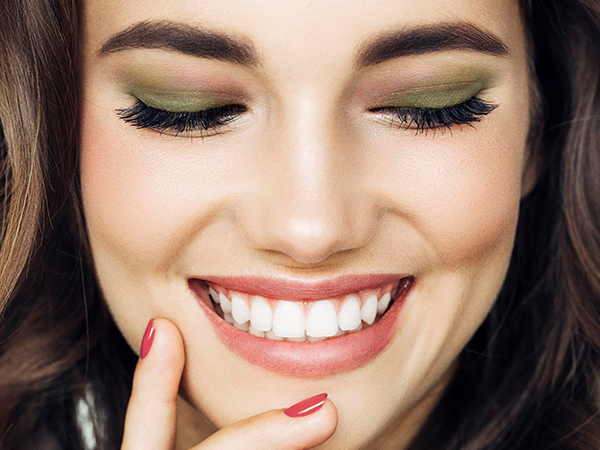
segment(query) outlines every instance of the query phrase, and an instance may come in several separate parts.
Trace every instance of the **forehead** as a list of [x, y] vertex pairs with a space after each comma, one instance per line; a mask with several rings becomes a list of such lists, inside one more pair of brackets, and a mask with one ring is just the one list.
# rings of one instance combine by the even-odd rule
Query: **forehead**
[[168, 20], [239, 37], [252, 44], [266, 65], [312, 63], [316, 61], [329, 62], [339, 70], [343, 63], [354, 59], [362, 44], [378, 34], [431, 24], [461, 22], [473, 24], [496, 35], [512, 50], [523, 46], [522, 33], [518, 0], [287, 0], [85, 0], [83, 10], [85, 51], [97, 52], [109, 37], [139, 22]]

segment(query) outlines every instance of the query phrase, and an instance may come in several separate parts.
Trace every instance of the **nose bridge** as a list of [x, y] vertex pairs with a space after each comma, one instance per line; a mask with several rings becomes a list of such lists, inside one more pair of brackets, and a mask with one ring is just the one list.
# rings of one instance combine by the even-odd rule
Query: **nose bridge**
[[357, 174], [350, 169], [351, 148], [346, 148], [345, 140], [335, 125], [335, 115], [322, 99], [315, 96], [305, 96], [294, 100], [284, 107], [281, 120], [270, 135], [265, 137], [270, 157], [270, 168], [264, 171], [260, 192], [254, 200], [255, 208], [247, 214], [242, 229], [248, 242], [256, 248], [284, 253], [298, 262], [304, 264], [318, 263], [339, 252], [359, 247], [369, 240], [374, 222], [366, 216], [368, 207], [361, 196]]

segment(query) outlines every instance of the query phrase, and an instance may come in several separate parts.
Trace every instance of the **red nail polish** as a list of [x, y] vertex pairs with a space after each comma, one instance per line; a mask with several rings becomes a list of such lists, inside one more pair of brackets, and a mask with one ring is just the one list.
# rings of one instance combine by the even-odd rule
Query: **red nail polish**
[[323, 406], [328, 394], [326, 393], [322, 393], [304, 400], [288, 408], [283, 412], [290, 417], [300, 417], [308, 415], [313, 413], [319, 409]]
[[142, 359], [146, 357], [152, 345], [154, 338], [155, 331], [154, 324], [154, 319], [151, 319], [148, 324], [146, 329], [142, 340], [140, 352], [140, 356]]

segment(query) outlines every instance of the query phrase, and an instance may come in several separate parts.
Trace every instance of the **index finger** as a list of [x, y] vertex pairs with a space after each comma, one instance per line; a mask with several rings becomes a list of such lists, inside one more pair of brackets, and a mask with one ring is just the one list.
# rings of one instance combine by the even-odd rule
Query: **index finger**
[[152, 449], [159, 450], [169, 450], [174, 447], [176, 435], [176, 405], [181, 377], [185, 360], [183, 342], [179, 331], [173, 323], [164, 319], [154, 319], [149, 322], [142, 342], [141, 355], [135, 370], [132, 393], [127, 410], [122, 450]]

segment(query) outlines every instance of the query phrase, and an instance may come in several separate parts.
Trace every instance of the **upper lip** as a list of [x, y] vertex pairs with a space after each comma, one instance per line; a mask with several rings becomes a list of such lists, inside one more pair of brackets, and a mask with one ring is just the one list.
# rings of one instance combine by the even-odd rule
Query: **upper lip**
[[200, 278], [201, 280], [218, 285], [226, 289], [265, 297], [290, 300], [318, 300], [337, 297], [358, 292], [365, 289], [377, 288], [393, 282], [398, 282], [408, 274], [387, 274], [340, 275], [336, 277], [316, 280], [303, 280], [279, 276], [264, 277], [252, 276], [212, 276]]

